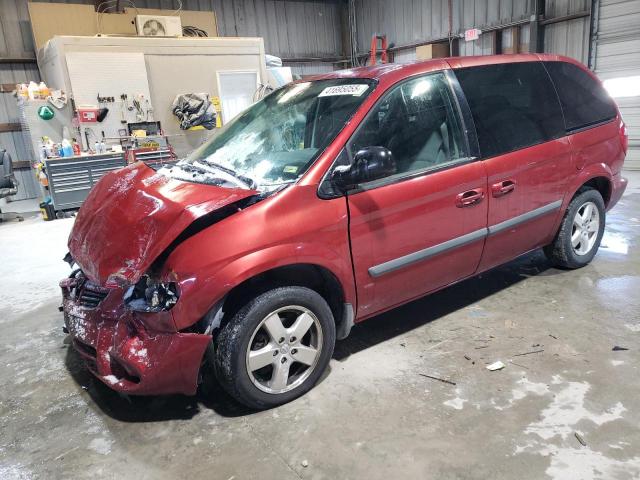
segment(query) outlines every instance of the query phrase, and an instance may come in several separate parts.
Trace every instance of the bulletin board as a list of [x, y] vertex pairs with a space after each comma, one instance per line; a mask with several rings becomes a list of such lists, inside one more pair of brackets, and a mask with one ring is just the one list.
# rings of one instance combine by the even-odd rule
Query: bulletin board
[[[84, 106], [105, 107], [110, 111], [101, 123], [80, 123], [81, 134], [84, 140], [85, 136], [84, 130], [88, 127], [94, 136], [102, 136], [102, 131], [106, 137], [119, 137], [119, 130], [126, 129], [126, 122], [147, 121], [153, 121], [154, 118], [144, 54], [139, 52], [67, 52], [66, 57], [68, 71], [76, 108], [80, 108]], [[143, 104], [144, 118], [136, 117], [136, 109], [128, 110], [137, 94], [148, 100]], [[116, 101], [109, 103], [98, 104], [97, 95], [104, 97], [113, 97]], [[128, 101], [120, 100], [123, 94], [127, 95]]]

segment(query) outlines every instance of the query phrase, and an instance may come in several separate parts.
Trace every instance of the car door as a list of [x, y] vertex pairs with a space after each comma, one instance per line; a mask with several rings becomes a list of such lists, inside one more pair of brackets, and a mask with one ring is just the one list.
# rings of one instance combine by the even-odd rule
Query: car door
[[447, 74], [439, 72], [410, 79], [394, 86], [377, 102], [346, 146], [342, 155], [351, 161], [356, 152], [366, 147], [381, 146], [390, 150], [396, 164], [396, 172], [385, 178], [359, 185], [359, 189], [348, 193], [351, 247], [358, 297], [358, 317], [362, 318], [417, 297], [474, 273], [480, 260], [486, 231], [487, 204], [486, 199], [486, 176], [483, 165], [470, 156], [463, 122]]
[[571, 159], [571, 148], [565, 133], [562, 111], [553, 85], [541, 61], [480, 66], [454, 70], [469, 105], [475, 125], [481, 154], [488, 175], [488, 236], [479, 270], [484, 270], [505, 262], [525, 252], [549, 243], [552, 239], [568, 181], [575, 172]]

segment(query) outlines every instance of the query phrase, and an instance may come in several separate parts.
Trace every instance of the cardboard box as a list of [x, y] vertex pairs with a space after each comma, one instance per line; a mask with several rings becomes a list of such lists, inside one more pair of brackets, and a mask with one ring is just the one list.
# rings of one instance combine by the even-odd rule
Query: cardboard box
[[435, 43], [433, 44], [429, 44], [416, 47], [416, 60], [426, 60], [436, 58], [442, 58], [450, 56], [448, 43]]

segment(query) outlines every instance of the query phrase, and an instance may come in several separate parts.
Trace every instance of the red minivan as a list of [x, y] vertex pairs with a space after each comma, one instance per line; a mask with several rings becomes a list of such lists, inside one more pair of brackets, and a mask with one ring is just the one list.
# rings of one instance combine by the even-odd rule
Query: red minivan
[[346, 338], [353, 324], [486, 270], [541, 246], [554, 266], [574, 269], [590, 263], [599, 246], [605, 225], [605, 212], [618, 202], [627, 184], [621, 173], [628, 139], [619, 112], [594, 75], [576, 61], [559, 56], [530, 54], [439, 59], [407, 65], [390, 64], [336, 72], [291, 84], [270, 94], [231, 121], [217, 135], [176, 165], [157, 169], [138, 162], [101, 178], [80, 210], [69, 240], [69, 263], [78, 267], [61, 282], [65, 325], [92, 374], [115, 390], [130, 394], [194, 394], [204, 373], [211, 371], [230, 394], [249, 407], [266, 408], [292, 400], [312, 388], [329, 363], [336, 339]]

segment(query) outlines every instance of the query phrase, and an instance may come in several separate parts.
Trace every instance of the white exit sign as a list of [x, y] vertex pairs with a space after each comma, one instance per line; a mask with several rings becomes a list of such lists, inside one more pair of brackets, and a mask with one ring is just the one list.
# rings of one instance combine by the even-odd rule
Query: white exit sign
[[480, 29], [477, 29], [473, 28], [475, 29], [470, 29], [465, 31], [464, 34], [465, 41], [473, 41], [478, 39], [481, 33], [482, 33]]

